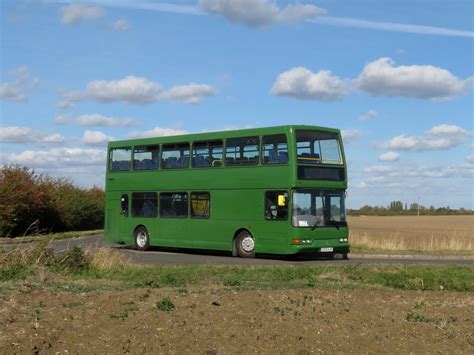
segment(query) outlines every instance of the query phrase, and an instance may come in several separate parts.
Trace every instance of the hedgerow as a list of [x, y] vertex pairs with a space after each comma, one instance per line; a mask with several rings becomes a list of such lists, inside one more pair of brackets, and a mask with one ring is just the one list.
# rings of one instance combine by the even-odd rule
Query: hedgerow
[[34, 170], [23, 166], [15, 165], [4, 165], [0, 171], [0, 237], [11, 237], [49, 232], [56, 232], [95, 229], [102, 228], [104, 215], [104, 192], [97, 187], [87, 189], [75, 186], [71, 181], [63, 178], [55, 178], [42, 174], [36, 174]]

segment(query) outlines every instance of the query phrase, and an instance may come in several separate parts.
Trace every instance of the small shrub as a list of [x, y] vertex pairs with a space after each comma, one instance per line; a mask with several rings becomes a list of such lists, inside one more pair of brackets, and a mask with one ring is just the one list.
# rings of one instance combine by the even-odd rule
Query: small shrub
[[170, 298], [166, 297], [156, 302], [156, 306], [159, 310], [167, 312], [173, 311], [177, 308], [176, 307], [173, 303]]
[[83, 268], [88, 265], [83, 249], [78, 246], [74, 246], [68, 249], [64, 255], [58, 260], [58, 264], [68, 270], [78, 270]]

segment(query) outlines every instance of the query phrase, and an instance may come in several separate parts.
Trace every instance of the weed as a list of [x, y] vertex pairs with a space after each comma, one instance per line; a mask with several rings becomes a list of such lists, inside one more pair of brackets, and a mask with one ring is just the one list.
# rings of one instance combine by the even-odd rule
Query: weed
[[128, 311], [124, 311], [116, 313], [110, 315], [110, 318], [115, 319], [123, 319], [127, 318], [129, 314], [128, 315]]
[[147, 291], [138, 297], [138, 300], [142, 302], [148, 299], [150, 295], [150, 291], [148, 289]]
[[123, 302], [120, 304], [125, 305], [135, 305], [135, 302], [131, 300]]
[[165, 273], [160, 279], [160, 280], [164, 285], [169, 286], [178, 286], [182, 284], [182, 281], [181, 281], [174, 275], [170, 273]]
[[425, 305], [424, 301], [418, 301], [420, 302], [416, 302], [414, 308], [415, 309], [421, 309], [425, 307]]
[[241, 280], [240, 280], [236, 278], [230, 277], [226, 277], [228, 278], [224, 278], [223, 283], [224, 286], [230, 286], [234, 287], [237, 286], [241, 286], [242, 284]]
[[423, 315], [416, 312], [410, 311], [409, 311], [406, 316], [406, 320], [408, 321], [419, 322], [430, 322], [433, 320], [429, 319]]
[[176, 307], [173, 303], [170, 298], [166, 297], [165, 297], [159, 301], [156, 302], [156, 306], [159, 310], [167, 312], [173, 311], [177, 308]]
[[182, 289], [178, 289], [177, 291], [180, 296], [187, 296], [189, 292], [188, 291], [187, 289], [181, 288]]
[[134, 287], [141, 288], [160, 288], [160, 284], [155, 280], [145, 280], [143, 281], [135, 282]]

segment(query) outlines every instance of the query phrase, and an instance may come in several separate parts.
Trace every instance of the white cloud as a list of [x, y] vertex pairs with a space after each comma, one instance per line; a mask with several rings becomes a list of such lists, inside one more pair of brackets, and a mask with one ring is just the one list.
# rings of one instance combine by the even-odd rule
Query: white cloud
[[433, 127], [422, 135], [418, 136], [399, 135], [382, 144], [384, 148], [396, 150], [418, 151], [435, 150], [442, 150], [451, 148], [460, 145], [470, 134], [469, 132], [461, 127], [453, 125], [444, 124]]
[[60, 144], [64, 142], [65, 138], [64, 136], [58, 133], [54, 133], [56, 134], [46, 135], [43, 139], [42, 137], [42, 142], [47, 143], [56, 144]]
[[75, 107], [74, 103], [70, 101], [64, 100], [56, 103], [56, 107], [60, 109], [70, 109]]
[[429, 65], [419, 65], [401, 66], [395, 67], [393, 62], [390, 58], [384, 57], [367, 64], [362, 71], [356, 80], [359, 88], [375, 96], [397, 96], [412, 97], [422, 99], [432, 99], [439, 100], [448, 99], [461, 94], [465, 93], [472, 88], [474, 81], [473, 77], [463, 80], [456, 77], [447, 70], [437, 67]]
[[367, 121], [378, 116], [380, 114], [376, 111], [371, 109], [365, 114], [358, 117], [358, 120], [363, 121]]
[[128, 127], [136, 125], [137, 121], [133, 119], [127, 118], [116, 118], [104, 116], [97, 113], [88, 114], [77, 116], [59, 115], [54, 118], [54, 122], [57, 124], [76, 124], [82, 126], [90, 126], [113, 127]]
[[165, 100], [180, 102], [190, 104], [197, 104], [201, 101], [203, 97], [209, 96], [213, 96], [217, 94], [217, 90], [213, 87], [209, 85], [203, 84], [190, 83], [186, 85], [173, 86], [170, 90], [164, 93], [163, 94], [160, 99]]
[[122, 79], [110, 81], [100, 80], [96, 80], [88, 83], [84, 92], [73, 92], [63, 95], [67, 101], [89, 100], [93, 100], [106, 103], [111, 102], [123, 102], [131, 104], [148, 104], [159, 101], [173, 101], [196, 104], [200, 102], [203, 97], [216, 95], [218, 90], [209, 85], [192, 83], [185, 85], [174, 86], [169, 91], [165, 91], [161, 84], [147, 80], [146, 78], [133, 76], [128, 76]]
[[20, 153], [15, 153], [7, 155], [5, 159], [7, 163], [19, 164], [33, 168], [42, 168], [46, 169], [50, 168], [54, 169], [70, 167], [104, 166], [105, 166], [106, 151], [103, 149], [68, 148], [64, 147], [61, 148], [53, 148], [49, 150], [41, 150], [37, 151], [31, 150], [27, 150]]
[[126, 31], [129, 29], [129, 25], [127, 20], [123, 19], [120, 19], [116, 21], [112, 23], [111, 24], [111, 28], [116, 31], [122, 31], [120, 32]]
[[132, 76], [128, 76], [122, 79], [111, 81], [99, 80], [93, 81], [87, 84], [84, 94], [78, 93], [73, 93], [68, 96], [71, 100], [90, 99], [102, 102], [107, 102], [122, 101], [127, 103], [140, 104], [145, 104], [157, 101], [159, 95], [163, 90], [160, 84], [152, 82], [144, 78]]
[[104, 132], [98, 131], [86, 130], [82, 137], [81, 141], [85, 144], [88, 145], [104, 145], [108, 143], [110, 141], [114, 140], [114, 138], [103, 133]]
[[327, 101], [332, 101], [340, 99], [347, 94], [346, 84], [338, 77], [332, 75], [330, 71], [322, 70], [315, 74], [306, 68], [302, 67], [296, 67], [282, 73], [278, 76], [271, 90], [272, 95], [289, 96], [297, 99]]
[[85, 4], [73, 3], [66, 6], [60, 7], [61, 22], [64, 24], [72, 24], [89, 21], [96, 20], [104, 16], [105, 12], [101, 7], [93, 5]]
[[390, 151], [380, 155], [378, 159], [380, 161], [398, 161], [400, 158], [400, 154], [396, 152]]
[[352, 141], [358, 137], [362, 135], [362, 132], [358, 130], [354, 129], [351, 129], [347, 130], [342, 130], [341, 132], [342, 138], [345, 144], [349, 144]]
[[10, 75], [16, 79], [12, 82], [6, 83], [0, 83], [0, 98], [7, 101], [18, 102], [26, 102], [28, 98], [25, 93], [36, 88], [37, 84], [39, 82], [37, 78], [31, 78], [27, 66], [21, 66], [10, 71]]
[[465, 159], [466, 162], [470, 164], [474, 164], [474, 154], [470, 154], [472, 155], [468, 155]]
[[188, 134], [189, 132], [185, 130], [177, 128], [166, 128], [158, 127], [158, 126], [154, 128], [153, 129], [142, 132], [131, 132], [128, 136], [128, 138], [140, 138], [157, 137], [168, 136], [181, 135]]
[[59, 144], [63, 143], [65, 138], [62, 135], [57, 133], [53, 134], [47, 134], [44, 132], [28, 127], [6, 126], [0, 126], [0, 143], [25, 144], [33, 144], [37, 145], [52, 144]]
[[277, 22], [292, 23], [302, 21], [306, 19], [313, 18], [326, 13], [326, 11], [314, 5], [298, 4], [290, 4], [283, 8], [279, 7], [274, 1], [270, 0], [200, 0], [199, 5], [203, 10], [211, 14], [221, 15], [231, 22], [240, 22], [252, 27], [265, 27]]
[[469, 135], [469, 132], [461, 127], [454, 125], [442, 124], [431, 128], [428, 132], [428, 134], [439, 136], [465, 137]]

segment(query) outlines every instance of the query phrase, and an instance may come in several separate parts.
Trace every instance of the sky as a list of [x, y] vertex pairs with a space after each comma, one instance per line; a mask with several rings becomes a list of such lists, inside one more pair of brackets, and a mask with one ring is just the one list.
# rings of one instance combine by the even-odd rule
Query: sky
[[79, 1], [35, 1], [1, 0], [0, 76], [0, 163], [25, 165], [40, 173], [69, 178], [82, 187], [104, 186], [106, 147], [109, 140], [220, 130], [293, 124], [305, 124], [338, 128], [342, 130], [348, 167], [349, 184], [347, 206], [354, 209], [364, 205], [386, 205], [393, 200], [426, 205], [474, 208], [474, 162], [473, 124], [474, 110], [474, 6], [472, 1], [404, 0], [305, 1], [249, 0], [143, 1], [121, 0]]

